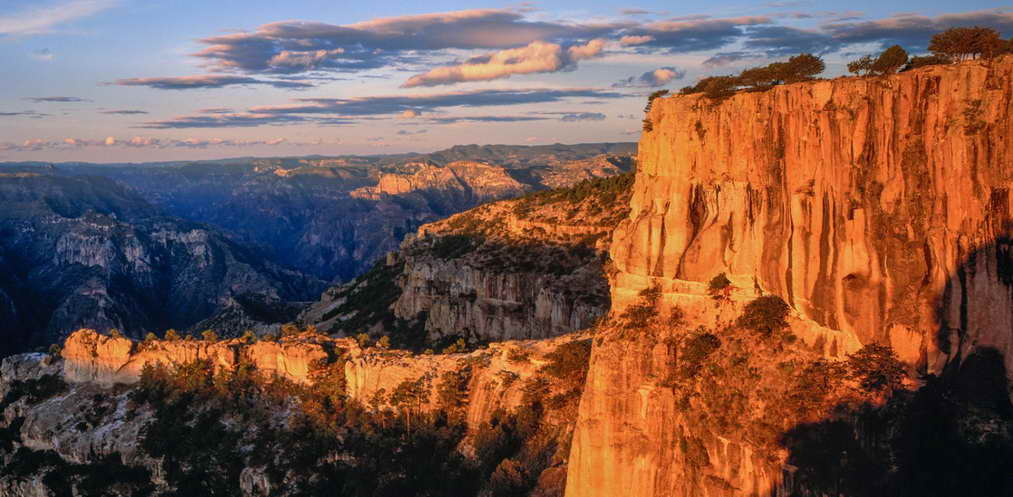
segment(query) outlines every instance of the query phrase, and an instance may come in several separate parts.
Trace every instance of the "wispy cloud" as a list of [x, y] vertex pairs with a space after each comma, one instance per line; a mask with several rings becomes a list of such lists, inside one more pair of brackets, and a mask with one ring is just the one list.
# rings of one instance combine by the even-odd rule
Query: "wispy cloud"
[[62, 96], [49, 96], [45, 97], [27, 97], [23, 99], [29, 101], [36, 103], [75, 103], [90, 102], [90, 100], [78, 97]]
[[104, 110], [100, 111], [101, 114], [114, 115], [140, 115], [149, 114], [149, 112], [143, 110], [125, 109], [115, 109], [111, 110]]
[[[574, 98], [596, 98], [601, 99], [624, 98], [623, 94], [606, 90], [577, 88], [573, 89], [504, 89], [464, 91], [422, 95], [386, 95], [361, 97], [345, 99], [329, 98], [297, 98], [290, 104], [251, 107], [244, 112], [218, 112], [229, 109], [208, 109], [199, 113], [144, 123], [141, 127], [157, 129], [250, 127], [306, 123], [325, 125], [338, 125], [353, 124], [362, 119], [379, 118], [414, 119], [431, 112], [454, 108], [473, 108], [509, 106], [522, 104], [559, 102]], [[530, 117], [522, 119], [498, 116], [477, 118], [461, 116], [432, 118], [431, 122], [446, 123], [468, 120], [478, 122], [538, 120]]]
[[39, 34], [49, 32], [56, 26], [68, 23], [78, 19], [90, 16], [114, 6], [119, 2], [116, 0], [69, 0], [45, 6], [40, 6], [0, 15], [0, 35], [14, 36]]
[[303, 89], [312, 88], [316, 85], [306, 82], [282, 80], [262, 80], [250, 77], [227, 75], [215, 75], [201, 75], [174, 77], [160, 77], [120, 79], [107, 84], [126, 86], [143, 86], [155, 89], [170, 90], [214, 89], [232, 86], [267, 85], [277, 88], [290, 89]]
[[232, 147], [273, 146], [285, 144], [296, 145], [307, 145], [311, 143], [291, 142], [285, 138], [242, 140], [219, 138], [162, 138], [138, 136], [123, 138], [111, 136], [101, 139], [66, 138], [60, 139], [31, 139], [18, 143], [0, 143], [0, 151], [19, 152], [27, 152], [61, 150], [67, 150], [85, 148], [134, 148], [165, 149], [178, 148], [201, 149], [213, 147]]
[[24, 111], [0, 111], [0, 117], [17, 117], [40, 118], [44, 117], [49, 116], [49, 114], [41, 113], [36, 111], [30, 110]]

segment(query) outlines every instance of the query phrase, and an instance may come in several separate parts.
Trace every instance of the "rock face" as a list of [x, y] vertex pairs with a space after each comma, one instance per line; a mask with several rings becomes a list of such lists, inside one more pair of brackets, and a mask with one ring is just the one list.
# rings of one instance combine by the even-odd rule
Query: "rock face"
[[[543, 367], [559, 347], [588, 342], [589, 335], [575, 334], [551, 340], [503, 343], [465, 354], [421, 355], [372, 347], [363, 349], [356, 341], [306, 333], [271, 341], [247, 342], [235, 339], [210, 343], [192, 340], [139, 342], [99, 334], [91, 330], [78, 330], [67, 339], [59, 359], [42, 353], [11, 356], [0, 364], [0, 429], [4, 442], [0, 449], [0, 489], [12, 495], [48, 496], [64, 482], [75, 482], [76, 488], [88, 483], [91, 471], [121, 471], [106, 491], [114, 495], [132, 495], [132, 489], [149, 487], [158, 495], [180, 490], [171, 485], [180, 478], [166, 473], [177, 471], [149, 454], [145, 431], [158, 424], [161, 411], [134, 398], [142, 367], [159, 363], [170, 368], [206, 359], [217, 372], [233, 372], [241, 361], [268, 377], [277, 376], [305, 385], [316, 381], [310, 372], [339, 360], [343, 397], [372, 411], [399, 409], [395, 393], [407, 383], [423, 391], [416, 415], [448, 409], [442, 383], [448, 375], [463, 382], [454, 393], [467, 434], [458, 450], [467, 457], [474, 457], [479, 429], [489, 430], [489, 422], [524, 405], [532, 388], [542, 389], [546, 397], [562, 393], [570, 397], [567, 408], [546, 409], [543, 421], [548, 427], [543, 436], [562, 441], [570, 438], [578, 384], [547, 381]], [[282, 472], [265, 468], [263, 447], [242, 449], [240, 468], [227, 484], [230, 495], [301, 495]], [[220, 422], [228, 429], [257, 438], [266, 421], [275, 430], [294, 430], [288, 438], [279, 438], [278, 443], [302, 443], [314, 436], [334, 437], [297, 430], [293, 412], [299, 402], [289, 399], [288, 407], [265, 418], [248, 417], [248, 411], [212, 411], [214, 427]], [[560, 476], [565, 474], [565, 457], [553, 467], [539, 461], [544, 481], [533, 479], [529, 484], [557, 496], [561, 490]], [[52, 477], [53, 472], [63, 472], [65, 481]], [[120, 467], [109, 464], [113, 457]]]
[[354, 335], [363, 332], [392, 335], [399, 345], [419, 347], [461, 337], [471, 342], [548, 338], [588, 327], [608, 310], [608, 288], [603, 270], [604, 256], [612, 230], [626, 214], [631, 179], [630, 175], [583, 182], [571, 188], [548, 191], [518, 199], [487, 204], [438, 222], [425, 225], [382, 265], [345, 287], [332, 289], [302, 315], [302, 320], [324, 331]]
[[[658, 99], [649, 114], [654, 129], [642, 136], [629, 218], [617, 228], [610, 251], [616, 270], [612, 278], [612, 307], [617, 313], [637, 303], [643, 290], [656, 284], [662, 308], [682, 307], [688, 322], [720, 330], [738, 311], [723, 311], [764, 292], [781, 296], [793, 309], [792, 332], [807, 328], [816, 351], [833, 359], [869, 343], [889, 344], [914, 371], [937, 374], [956, 369], [967, 356], [994, 348], [1004, 357], [1006, 371], [1013, 372], [1010, 186], [1013, 181], [1013, 59], [987, 64], [977, 62], [927, 68], [881, 78], [849, 78], [779, 86], [767, 92], [738, 94], [717, 103], [697, 94]], [[785, 454], [759, 455], [755, 443], [723, 431], [693, 430], [677, 400], [659, 379], [674, 360], [663, 337], [597, 341], [580, 411], [569, 468], [566, 496], [787, 495], [793, 469], [785, 463]], [[706, 294], [706, 282], [723, 271], [736, 287], [727, 305], [716, 306]]]
[[[296, 314], [282, 304], [289, 300], [305, 300], [323, 286], [319, 280], [266, 262], [258, 251], [234, 242], [214, 228], [163, 215], [138, 194], [105, 178], [34, 174], [26, 176], [0, 176], [0, 264], [0, 316], [12, 318], [0, 321], [1, 356], [57, 342], [78, 327], [118, 328], [136, 336], [172, 328], [184, 330], [217, 315], [220, 333], [236, 332], [260, 322], [286, 322]], [[233, 319], [220, 316], [228, 310]]]

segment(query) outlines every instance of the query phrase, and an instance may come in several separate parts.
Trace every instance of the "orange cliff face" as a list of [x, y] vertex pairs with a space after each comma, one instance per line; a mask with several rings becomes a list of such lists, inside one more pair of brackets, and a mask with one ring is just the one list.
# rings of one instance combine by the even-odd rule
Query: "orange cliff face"
[[544, 375], [538, 370], [547, 363], [545, 356], [562, 344], [589, 338], [584, 334], [578, 333], [547, 340], [493, 343], [487, 348], [468, 353], [415, 355], [409, 352], [376, 348], [363, 348], [354, 340], [306, 333], [273, 341], [258, 341], [251, 343], [238, 339], [211, 342], [188, 340], [140, 342], [103, 335], [87, 328], [75, 332], [65, 341], [62, 351], [64, 379], [69, 382], [104, 385], [133, 384], [139, 381], [145, 365], [163, 364], [171, 367], [198, 360], [208, 360], [217, 368], [231, 370], [242, 360], [248, 361], [266, 377], [276, 376], [299, 383], [312, 382], [311, 374], [318, 362], [339, 356], [343, 359], [346, 391], [349, 398], [369, 405], [378, 392], [389, 396], [403, 381], [420, 382], [430, 392], [426, 409], [438, 409], [438, 386], [443, 373], [468, 371], [466, 418], [470, 428], [477, 429], [481, 423], [490, 419], [498, 409], [511, 410], [521, 405], [526, 381]]
[[[684, 312], [687, 330], [703, 324], [724, 340], [718, 355], [740, 349], [747, 373], [727, 373], [726, 383], [697, 386], [688, 405], [666, 378], [677, 369], [677, 331], [651, 330], [598, 333], [582, 400], [568, 468], [566, 497], [787, 495], [793, 470], [783, 450], [759, 447], [753, 433], [733, 427], [759, 420], [788, 398], [792, 387], [773, 379], [779, 372], [768, 363], [817, 360], [820, 355], [838, 359], [867, 343], [888, 343], [914, 371], [938, 374], [980, 348], [994, 348], [1004, 355], [1007, 372], [1013, 372], [1013, 263], [1010, 259], [1010, 188], [1013, 183], [1013, 56], [989, 66], [978, 62], [928, 68], [882, 78], [849, 78], [779, 86], [767, 92], [741, 93], [718, 103], [696, 95], [657, 99], [649, 115], [654, 130], [642, 136], [630, 215], [615, 231], [611, 248], [614, 269], [610, 275], [613, 311], [617, 314], [642, 300], [642, 289], [660, 287], [659, 316], [676, 306]], [[762, 293], [779, 295], [792, 307], [791, 330], [805, 346], [750, 350], [748, 338], [721, 335], [746, 303]], [[752, 388], [733, 383], [752, 375], [758, 385], [731, 425], [714, 422], [726, 413], [712, 397]], [[735, 285], [729, 299], [718, 303], [707, 294], [707, 281], [724, 271]], [[763, 400], [767, 387], [783, 396]]]
[[658, 99], [650, 115], [655, 130], [642, 137], [630, 217], [617, 229], [611, 252], [618, 273], [613, 280], [613, 305], [619, 309], [652, 281], [672, 288], [706, 281], [725, 271], [738, 288], [781, 295], [800, 315], [825, 327], [852, 333], [863, 343], [890, 343], [906, 361], [934, 374], [974, 346], [994, 346], [1006, 355], [1008, 369], [1013, 371], [1008, 243], [1011, 228], [1010, 189], [1013, 184], [1013, 57], [990, 66], [978, 63], [933, 67], [883, 78], [849, 78], [781, 86], [767, 92], [741, 93], [718, 104], [698, 95]]

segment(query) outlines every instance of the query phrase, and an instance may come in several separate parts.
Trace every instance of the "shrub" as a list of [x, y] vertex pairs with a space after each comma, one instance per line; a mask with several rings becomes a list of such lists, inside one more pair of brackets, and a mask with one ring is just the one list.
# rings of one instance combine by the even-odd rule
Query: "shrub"
[[645, 114], [650, 112], [652, 108], [654, 100], [655, 100], [668, 94], [670, 90], [658, 90], [651, 93], [648, 97], [647, 102], [644, 109]]
[[391, 344], [390, 338], [387, 336], [382, 336], [376, 343], [376, 347], [381, 349], [386, 350], [390, 348]]
[[282, 337], [291, 337], [300, 334], [300, 331], [299, 327], [292, 323], [286, 323], [281, 326], [280, 331]]
[[560, 379], [569, 380], [582, 383], [587, 372], [592, 346], [591, 339], [572, 341], [560, 345], [550, 353], [546, 354], [545, 358], [549, 361], [540, 371]]
[[124, 338], [124, 336], [121, 331], [115, 328], [109, 330], [109, 336], [112, 338], [120, 339]]
[[56, 357], [60, 356], [62, 352], [62, 346], [59, 344], [53, 343], [55, 344], [50, 345], [49, 349], [48, 350], [49, 355]]
[[369, 347], [370, 341], [368, 334], [364, 333], [360, 333], [355, 336], [356, 341], [361, 348], [365, 348]]
[[764, 336], [769, 336], [787, 326], [786, 319], [790, 308], [780, 297], [772, 295], [765, 295], [751, 301], [745, 308], [743, 313], [736, 322], [736, 326], [752, 330]]
[[718, 295], [725, 290], [731, 288], [731, 281], [727, 277], [725, 273], [721, 272], [711, 279], [708, 285], [708, 292], [712, 295]]
[[867, 344], [857, 352], [849, 355], [847, 361], [849, 378], [858, 382], [859, 387], [863, 390], [870, 393], [891, 392], [899, 388], [907, 374], [903, 364], [896, 357], [891, 347], [877, 344]]
[[218, 341], [219, 337], [215, 331], [209, 329], [202, 332], [202, 338], [204, 341], [213, 343]]
[[176, 330], [172, 329], [170, 329], [165, 332], [164, 337], [165, 341], [177, 341], [181, 338], [180, 337]]
[[249, 343], [253, 343], [257, 341], [257, 336], [253, 330], [248, 329], [244, 331], [244, 332], [241, 338], [244, 342]]
[[951, 62], [949, 58], [938, 55], [929, 55], [925, 56], [919, 56], [911, 57], [906, 66], [902, 69], [905, 71], [933, 65], [941, 65], [948, 64]]

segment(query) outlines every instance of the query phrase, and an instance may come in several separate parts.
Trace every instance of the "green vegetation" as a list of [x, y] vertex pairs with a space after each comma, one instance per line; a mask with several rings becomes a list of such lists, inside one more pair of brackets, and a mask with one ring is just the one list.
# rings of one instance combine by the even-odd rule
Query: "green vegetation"
[[[658, 90], [651, 93], [648, 97], [644, 110], [644, 114], [649, 114], [652, 108], [654, 100], [655, 100], [668, 94], [670, 90]], [[649, 132], [653, 131], [653, 122], [649, 118], [645, 117], [642, 122], [644, 132]]]
[[742, 314], [736, 322], [737, 326], [754, 331], [765, 337], [769, 337], [787, 327], [786, 319], [790, 308], [780, 297], [773, 295], [766, 295], [757, 298], [747, 304]]
[[907, 375], [905, 367], [899, 360], [890, 347], [876, 344], [868, 344], [857, 352], [848, 356], [847, 365], [849, 371], [848, 377], [857, 383], [862, 390], [871, 393], [891, 393], [901, 387], [903, 380]]
[[765, 66], [746, 69], [736, 76], [715, 76], [701, 79], [696, 85], [684, 87], [679, 93], [684, 94], [702, 93], [708, 98], [717, 100], [729, 97], [739, 90], [764, 91], [781, 84], [787, 84], [811, 80], [825, 70], [825, 64], [820, 57], [806, 53], [791, 57], [786, 62], [775, 62]]
[[947, 58], [951, 60], [960, 61], [982, 57], [987, 59], [1010, 52], [1010, 43], [1001, 39], [999, 34], [995, 29], [974, 26], [976, 27], [961, 27], [951, 28], [932, 37], [928, 47], [934, 55]]
[[874, 59], [870, 56], [865, 56], [852, 62], [847, 65], [849, 72], [860, 75], [880, 75], [893, 74], [906, 65], [909, 61], [908, 54], [903, 48], [898, 45], [893, 45], [887, 49]]
[[721, 297], [727, 290], [730, 290], [732, 284], [723, 271], [711, 279], [708, 284], [708, 293], [714, 297], [717, 298]]
[[561, 203], [578, 204], [585, 202], [590, 202], [597, 206], [599, 211], [615, 207], [630, 193], [635, 177], [633, 171], [615, 176], [583, 180], [570, 187], [550, 190], [544, 190], [527, 194], [516, 201], [513, 211], [515, 215], [523, 219], [527, 218], [544, 206]]
[[0, 412], [8, 406], [23, 398], [28, 404], [37, 404], [60, 394], [67, 390], [67, 386], [61, 375], [57, 375], [50, 374], [44, 375], [36, 379], [12, 382], [9, 387], [8, 392], [0, 403]]
[[202, 332], [202, 337], [203, 341], [211, 343], [216, 343], [219, 339], [218, 334], [212, 330], [206, 330]]

